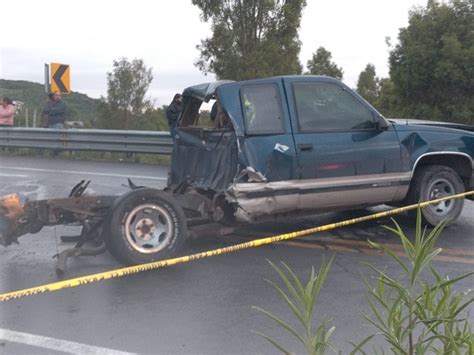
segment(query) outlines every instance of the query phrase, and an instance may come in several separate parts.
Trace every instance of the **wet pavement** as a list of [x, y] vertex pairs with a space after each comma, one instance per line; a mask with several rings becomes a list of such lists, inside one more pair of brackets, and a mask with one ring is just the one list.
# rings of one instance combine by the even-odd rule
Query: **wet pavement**
[[[347, 341], [357, 342], [375, 330], [361, 318], [368, 312], [365, 286], [360, 274], [369, 272], [363, 262], [369, 262], [400, 276], [397, 266], [388, 258], [373, 251], [366, 243], [367, 239], [382, 242], [401, 252], [397, 237], [381, 227], [392, 222], [387, 218], [302, 238], [296, 240], [219, 256], [169, 268], [8, 302], [0, 304], [0, 354], [24, 353], [29, 354], [64, 353], [65, 349], [77, 353], [112, 353], [116, 352], [170, 354], [273, 354], [276, 350], [253, 332], [258, 331], [272, 336], [298, 354], [301, 350], [292, 339], [265, 317], [250, 308], [255, 305], [262, 307], [286, 319], [292, 319], [290, 311], [264, 279], [277, 280], [277, 276], [265, 260], [286, 262], [303, 278], [308, 276], [312, 266], [318, 267], [323, 259], [336, 255], [317, 309], [316, 320], [329, 318], [336, 327], [333, 340], [339, 350], [346, 354], [351, 348]], [[74, 184], [84, 178], [91, 179], [89, 193], [120, 194], [126, 191], [126, 178], [131, 177], [136, 184], [159, 188], [165, 187], [167, 172], [165, 167], [133, 164], [55, 160], [41, 158], [0, 156], [0, 196], [17, 191], [23, 198], [36, 199], [65, 196]], [[20, 244], [0, 249], [0, 293], [57, 281], [54, 254], [71, 246], [60, 242], [60, 235], [72, 235], [78, 232], [78, 226], [43, 228], [39, 234], [20, 237]], [[387, 209], [383, 206], [361, 211], [330, 213], [313, 217], [290, 219], [245, 228], [225, 237], [209, 234], [186, 244], [183, 254], [222, 247], [257, 238], [321, 225]], [[443, 233], [439, 245], [445, 249], [435, 265], [441, 273], [453, 276], [474, 270], [474, 202], [466, 201], [463, 213], [459, 220]], [[108, 253], [93, 257], [72, 258], [68, 262], [66, 277], [74, 277], [121, 267]], [[413, 222], [404, 214], [395, 218], [409, 234], [413, 232]], [[459, 289], [472, 288], [473, 278], [458, 285]], [[13, 331], [2, 337], [1, 330]]]

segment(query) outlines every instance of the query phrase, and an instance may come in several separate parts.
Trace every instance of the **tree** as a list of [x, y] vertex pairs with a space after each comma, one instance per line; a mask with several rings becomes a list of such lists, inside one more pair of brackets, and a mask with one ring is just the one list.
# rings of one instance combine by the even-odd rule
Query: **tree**
[[131, 62], [124, 58], [113, 61], [113, 71], [107, 73], [107, 99], [101, 98], [102, 103], [100, 109], [99, 125], [103, 128], [114, 128], [127, 129], [136, 128], [137, 117], [143, 116], [147, 110], [152, 109], [152, 103], [144, 97], [153, 79], [152, 68], [147, 68], [142, 59], [135, 59]]
[[375, 66], [369, 63], [364, 70], [360, 73], [357, 84], [357, 92], [364, 98], [374, 106], [379, 96], [379, 78], [376, 77]]
[[393, 83], [390, 78], [384, 78], [379, 80], [378, 87], [378, 96], [375, 102], [374, 101], [374, 106], [386, 117], [395, 118], [399, 118], [404, 117], [404, 111], [403, 107], [400, 103], [400, 100], [395, 91]]
[[395, 92], [393, 83], [390, 78], [380, 78], [376, 76], [375, 66], [369, 63], [364, 70], [360, 73], [357, 85], [357, 92], [369, 102], [386, 117], [394, 118], [403, 117], [403, 110], [398, 97]]
[[300, 74], [302, 69], [298, 57], [300, 50], [300, 43], [298, 35], [303, 8], [307, 5], [305, 0], [230, 0], [226, 1], [208, 0], [192, 0], [193, 4], [202, 11], [202, 21], [212, 21], [212, 36], [203, 40], [197, 47], [200, 52], [200, 58], [195, 65], [204, 73], [214, 73], [220, 79], [227, 79], [242, 80], [275, 75], [292, 74]]
[[313, 55], [311, 59], [307, 62], [307, 66], [308, 70], [307, 74], [316, 75], [322, 75], [334, 77], [342, 81], [343, 76], [343, 72], [342, 68], [338, 67], [332, 60], [332, 53], [321, 46], [317, 50]]
[[390, 53], [390, 74], [396, 94], [400, 99], [405, 115], [417, 118], [423, 118], [442, 119], [474, 124], [474, 2], [470, 0], [453, 0], [441, 3], [435, 0], [429, 0], [426, 8], [418, 8], [410, 13], [408, 27], [401, 29], [398, 38], [399, 42]]
[[357, 85], [357, 92], [376, 108], [381, 113], [386, 117], [392, 118], [403, 117], [403, 110], [398, 97], [395, 92], [393, 83], [390, 78], [378, 78], [376, 75], [375, 66], [369, 63], [364, 70], [360, 73]]

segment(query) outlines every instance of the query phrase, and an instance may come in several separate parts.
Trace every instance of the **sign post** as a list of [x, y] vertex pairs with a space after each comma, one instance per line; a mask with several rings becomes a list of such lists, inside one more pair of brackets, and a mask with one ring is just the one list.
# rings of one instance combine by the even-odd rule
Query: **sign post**
[[46, 93], [50, 93], [50, 82], [49, 77], [50, 79], [49, 70], [49, 66], [46, 62], [44, 65], [44, 76], [45, 82], [44, 80], [45, 86], [45, 91]]

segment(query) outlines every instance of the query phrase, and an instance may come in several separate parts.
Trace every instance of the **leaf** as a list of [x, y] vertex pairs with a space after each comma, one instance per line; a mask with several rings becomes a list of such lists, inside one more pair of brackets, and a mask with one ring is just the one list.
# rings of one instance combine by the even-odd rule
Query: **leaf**
[[370, 241], [368, 241], [371, 246], [373, 245], [378, 247], [375, 247], [388, 255], [400, 265], [406, 273], [409, 273], [409, 269], [401, 259], [401, 258], [396, 255], [393, 251], [386, 247], [380, 244], [373, 243]]
[[434, 257], [439, 254], [442, 250], [443, 249], [439, 248], [428, 253], [427, 247], [424, 247], [427, 249], [420, 249], [417, 256], [416, 255], [415, 261], [410, 279], [410, 284], [413, 286], [419, 276], [425, 268], [425, 267], [429, 265]]
[[396, 221], [396, 220], [392, 218], [392, 220], [396, 227], [396, 229], [386, 226], [382, 226], [386, 229], [390, 231], [399, 236], [407, 256], [410, 260], [413, 260], [415, 252], [415, 249], [413, 244], [412, 243], [405, 234], [400, 226]]
[[291, 355], [292, 353], [280, 345], [274, 340], [268, 336], [259, 332], [253, 332], [256, 334], [265, 339], [278, 349], [283, 353], [287, 355]]
[[305, 341], [301, 336], [294, 328], [284, 321], [278, 317], [267, 311], [259, 307], [253, 306], [252, 308], [262, 313], [274, 321], [275, 321], [275, 323], [279, 325], [285, 329], [290, 333], [296, 337], [304, 346], [305, 342]]
[[420, 246], [422, 237], [421, 224], [422, 226], [422, 217], [420, 205], [418, 205], [417, 212], [416, 222], [415, 239], [415, 251], [417, 246]]
[[308, 353], [313, 354], [325, 354], [327, 347], [335, 351], [331, 343], [328, 341], [333, 332], [334, 332], [335, 328], [334, 326], [328, 329], [327, 330], [326, 322], [323, 322], [317, 329], [315, 333], [311, 338], [310, 344], [308, 348]]
[[[287, 276], [286, 276], [282, 270], [269, 260], [267, 258], [267, 261], [271, 266], [278, 274], [284, 283], [287, 288], [291, 293], [295, 300], [301, 305], [303, 305], [302, 295], [304, 291], [303, 290], [300, 282], [296, 275], [293, 273], [292, 277], [297, 287], [298, 291], [294, 288]], [[283, 265], [287, 270], [291, 270], [286, 264], [282, 262]], [[291, 272], [290, 275], [292, 274]]]
[[453, 314], [453, 315], [451, 316], [456, 317], [472, 303], [474, 303], [474, 298], [471, 298], [471, 299], [467, 301], [459, 307], [456, 310]]
[[433, 287], [432, 286], [432, 290], [438, 288], [442, 288], [456, 283], [463, 279], [471, 276], [474, 275], [474, 271], [459, 276], [450, 280], [445, 281]]
[[304, 289], [301, 283], [301, 282], [297, 276], [294, 272], [286, 263], [282, 262], [282, 264], [285, 268], [291, 277], [292, 277], [293, 281], [297, 288], [297, 292], [295, 289], [295, 293], [301, 296], [302, 295], [304, 294]]
[[297, 319], [299, 320], [303, 327], [306, 327], [307, 323], [307, 319], [305, 319], [301, 313], [301, 310], [297, 308], [280, 287], [270, 281], [266, 281], [268, 282], [275, 288], [282, 298], [290, 308]]
[[364, 345], [375, 337], [375, 334], [371, 335], [362, 340], [361, 342], [357, 344], [350, 342], [349, 342], [354, 348], [350, 353], [350, 355], [356, 355], [358, 351], [359, 352], [364, 355], [366, 355], [366, 352], [362, 350], [362, 349]]
[[309, 306], [312, 300], [313, 294], [314, 285], [318, 276], [315, 274], [314, 267], [312, 267], [311, 272], [311, 274], [308, 282], [306, 285], [304, 295], [304, 303], [305, 309], [308, 313], [308, 318], [311, 318], [311, 313], [308, 311], [310, 311]]
[[405, 287], [401, 284], [392, 278], [387, 275], [387, 274], [373, 266], [374, 265], [367, 264], [370, 269], [379, 274], [378, 278], [382, 281], [387, 285], [394, 288], [399, 289], [400, 293], [404, 293], [405, 291]]
[[318, 301], [319, 297], [319, 295], [324, 284], [326, 282], [327, 276], [331, 268], [335, 256], [333, 255], [327, 264], [324, 259], [320, 267], [318, 275], [317, 274], [316, 286], [313, 292], [311, 301], [309, 309], [310, 314], [312, 314], [315, 306]]
[[383, 319], [382, 315], [380, 313], [376, 308], [374, 304], [369, 300], [368, 301], [369, 305], [372, 310], [372, 312], [375, 316], [376, 317], [376, 321], [371, 319], [367, 316], [364, 316], [364, 318], [380, 330], [381, 332], [385, 334], [389, 333], [389, 330]]

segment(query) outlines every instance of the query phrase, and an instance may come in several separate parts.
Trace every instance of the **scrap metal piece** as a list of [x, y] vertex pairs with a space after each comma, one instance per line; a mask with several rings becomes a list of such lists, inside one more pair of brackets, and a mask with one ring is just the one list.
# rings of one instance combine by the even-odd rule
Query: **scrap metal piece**
[[15, 220], [24, 213], [23, 208], [21, 204], [20, 199], [18, 194], [14, 193], [0, 198], [0, 215], [10, 220]]
[[75, 196], [73, 197], [78, 197], [82, 196], [89, 185], [91, 181], [89, 179], [84, 185], [79, 188]]
[[[7, 246], [16, 242], [19, 237], [28, 233], [37, 233], [45, 226], [62, 225], [89, 221], [93, 223], [106, 217], [117, 196], [81, 196], [46, 200], [28, 201], [22, 207], [17, 195], [10, 195], [0, 199], [0, 245]], [[82, 194], [87, 183], [79, 186], [75, 191], [76, 194]]]
[[16, 241], [13, 235], [17, 221], [24, 215], [24, 210], [21, 204], [20, 199], [18, 194], [11, 194], [0, 198], [0, 245], [7, 246]]
[[76, 194], [78, 190], [79, 188], [80, 190], [80, 187], [84, 184], [85, 180], [82, 180], [78, 183], [72, 188], [70, 194], [69, 192], [69, 197], [73, 197], [77, 195]]
[[61, 276], [65, 272], [67, 267], [66, 263], [68, 258], [74, 256], [95, 256], [103, 253], [107, 251], [105, 244], [102, 244], [96, 247], [90, 248], [75, 247], [73, 248], [67, 249], [58, 254], [57, 257], [56, 271], [57, 275]]
[[240, 172], [236, 179], [236, 181], [244, 180], [242, 179], [247, 176], [247, 182], [265, 182], [268, 180], [267, 179], [262, 173], [258, 171], [254, 168], [250, 166], [248, 166]]
[[141, 188], [145, 188], [145, 186], [141, 186], [134, 184], [132, 180], [129, 178], [127, 178], [128, 184], [128, 186], [124, 185], [122, 186], [128, 187], [132, 190], [140, 189]]

